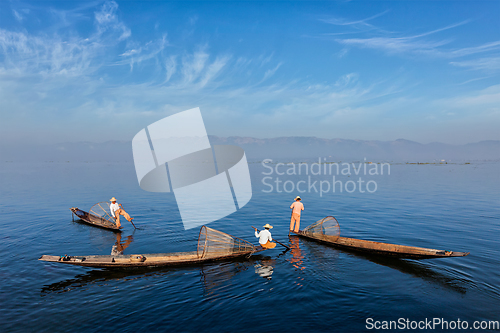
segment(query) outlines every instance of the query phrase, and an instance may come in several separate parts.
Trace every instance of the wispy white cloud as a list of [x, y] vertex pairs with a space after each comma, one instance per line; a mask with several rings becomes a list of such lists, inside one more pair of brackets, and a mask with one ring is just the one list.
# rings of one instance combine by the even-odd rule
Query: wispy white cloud
[[191, 55], [186, 55], [182, 57], [182, 69], [181, 69], [183, 76], [183, 80], [185, 84], [191, 83], [198, 79], [201, 73], [205, 67], [206, 63], [209, 58], [209, 54], [202, 50], [200, 50]]
[[24, 18], [19, 12], [14, 9], [13, 10], [13, 14], [16, 19], [18, 22], [22, 22], [24, 19]]
[[386, 10], [380, 13], [379, 13], [367, 18], [358, 20], [349, 20], [344, 18], [336, 17], [323, 18], [319, 21], [326, 23], [338, 26], [351, 26], [357, 28], [370, 28], [372, 29], [376, 27], [371, 24], [367, 22], [385, 14], [390, 10]]
[[160, 53], [169, 45], [166, 34], [160, 39], [155, 41], [151, 41], [137, 47], [128, 49], [128, 50], [120, 55], [124, 59], [116, 63], [118, 64], [122, 64], [126, 63], [130, 65], [130, 70], [133, 71], [134, 64], [138, 64], [147, 60], [153, 59]]
[[380, 50], [392, 54], [416, 54], [442, 58], [455, 58], [498, 50], [500, 49], [500, 41], [495, 41], [476, 46], [459, 48], [444, 47], [453, 42], [453, 39], [449, 39], [431, 40], [426, 37], [467, 24], [471, 20], [465, 20], [460, 22], [436, 29], [418, 34], [407, 36], [394, 36], [386, 34], [379, 36], [364, 38], [338, 38], [334, 40], [343, 45], [354, 47], [366, 48]]
[[63, 40], [59, 37], [33, 36], [23, 32], [11, 32], [0, 28], [0, 49], [4, 57], [3, 66], [4, 70], [8, 69], [12, 69], [19, 73], [26, 72], [42, 74], [57, 74], [80, 75], [87, 71], [91, 70], [92, 54], [98, 46], [90, 41], [78, 39]]
[[[29, 74], [60, 75], [74, 76], [91, 74], [101, 66], [102, 57], [106, 49], [110, 49], [120, 41], [130, 36], [130, 30], [116, 16], [117, 5], [114, 1], [104, 3], [99, 10], [95, 12], [95, 32], [85, 38], [74, 34], [61, 33], [45, 34], [41, 32], [37, 34], [31, 34], [25, 31], [20, 32], [0, 29], [0, 50], [4, 58], [0, 65], [6, 71], [10, 70], [17, 75]], [[62, 11], [57, 11], [63, 22], [66, 16]], [[71, 16], [78, 15], [72, 12]]]
[[171, 56], [167, 58], [165, 62], [166, 74], [165, 83], [168, 82], [175, 73], [177, 69], [177, 57], [173, 55], [171, 55]]
[[201, 78], [199, 84], [200, 87], [205, 87], [208, 82], [213, 80], [221, 71], [227, 64], [231, 57], [229, 56], [223, 56], [215, 58], [215, 61], [208, 66], [204, 74]]
[[491, 51], [498, 50], [500, 49], [500, 41], [497, 41], [493, 42], [487, 43], [473, 47], [470, 47], [454, 50], [451, 51], [451, 55], [455, 57], [459, 57], [464, 56]]
[[426, 32], [416, 35], [415, 35], [410, 38], [417, 38], [426, 36], [434, 34], [440, 32], [455, 28], [461, 26], [470, 22], [470, 20], [466, 20], [453, 24], [440, 28]]
[[118, 4], [113, 1], [107, 1], [101, 6], [100, 10], [95, 12], [95, 18], [96, 24], [99, 34], [101, 34], [109, 30], [121, 32], [118, 40], [120, 41], [130, 37], [131, 33], [130, 29], [126, 27], [124, 23], [117, 18], [116, 12], [118, 8]]
[[243, 57], [239, 56], [234, 65], [234, 68], [238, 70], [240, 70], [247, 69], [254, 61], [253, 59], [245, 58], [247, 57]]
[[463, 85], [473, 82], [483, 80], [491, 77], [489, 76], [484, 76], [486, 77], [473, 78], [457, 84], [458, 85]]
[[359, 76], [357, 73], [350, 73], [340, 77], [335, 84], [335, 86], [339, 86], [344, 87], [348, 86], [354, 83], [358, 80]]
[[481, 70], [489, 72], [495, 71], [500, 71], [500, 57], [488, 57], [470, 60], [463, 61], [451, 62], [449, 63], [455, 66], [468, 68], [477, 70]]
[[461, 22], [437, 29], [419, 34], [410, 36], [396, 37], [388, 36], [365, 38], [336, 39], [336, 41], [342, 44], [384, 50], [393, 53], [400, 53], [413, 52], [437, 55], [444, 53], [438, 49], [439, 47], [449, 43], [449, 40], [433, 41], [429, 41], [421, 40], [421, 38], [427, 36], [463, 25], [470, 21], [463, 21]]
[[[479, 117], [485, 114], [494, 114], [497, 121], [500, 120], [500, 85], [494, 85], [486, 88], [464, 94], [454, 97], [439, 99], [432, 102], [432, 103], [440, 108], [444, 112], [453, 112], [464, 116], [468, 118]], [[476, 111], [472, 113], [468, 111], [472, 109]]]
[[373, 37], [371, 38], [363, 38], [337, 39], [336, 41], [345, 45], [376, 49], [382, 50], [391, 53], [406, 53], [411, 52], [423, 54], [433, 54], [431, 55], [441, 54], [442, 52], [437, 49], [439, 47], [449, 43], [449, 41], [438, 41], [432, 42], [415, 40], [415, 37]]
[[272, 59], [274, 55], [274, 52], [272, 52], [272, 53], [266, 56], [267, 55], [262, 55], [258, 57], [258, 61], [260, 62], [261, 66], [263, 66], [269, 63]]
[[189, 20], [189, 24], [191, 25], [195, 25], [199, 18], [198, 15], [194, 15], [190, 17]]
[[338, 53], [337, 51], [336, 55], [339, 59], [342, 58], [348, 54], [349, 50], [349, 49], [345, 47], [346, 48], [342, 48]]
[[278, 69], [282, 66], [282, 62], [280, 62], [273, 68], [267, 70], [264, 74], [264, 76], [262, 80], [261, 79], [261, 83], [265, 81], [274, 75]]

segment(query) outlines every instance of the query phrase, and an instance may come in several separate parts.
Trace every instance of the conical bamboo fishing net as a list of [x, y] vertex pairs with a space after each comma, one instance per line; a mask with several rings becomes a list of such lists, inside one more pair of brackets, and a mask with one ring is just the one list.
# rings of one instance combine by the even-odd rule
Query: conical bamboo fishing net
[[340, 235], [340, 228], [337, 220], [332, 216], [328, 216], [324, 218], [309, 226], [303, 230], [303, 233], [308, 236], [313, 238], [322, 239], [330, 241], [336, 241]]
[[252, 253], [255, 249], [252, 244], [244, 240], [202, 225], [199, 235], [197, 253], [199, 258], [204, 258], [212, 256], [217, 256], [226, 255], [231, 256], [246, 253]]
[[88, 218], [92, 221], [96, 223], [101, 223], [106, 222], [102, 220], [104, 220], [108, 221], [110, 223], [115, 224], [115, 220], [111, 215], [109, 202], [101, 202], [96, 204], [90, 209], [90, 210]]

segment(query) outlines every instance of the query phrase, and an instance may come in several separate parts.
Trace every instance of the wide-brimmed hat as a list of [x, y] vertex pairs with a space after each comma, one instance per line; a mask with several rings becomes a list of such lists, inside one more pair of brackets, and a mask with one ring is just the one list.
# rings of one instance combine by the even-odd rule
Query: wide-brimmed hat
[[110, 200], [111, 202], [116, 201], [117, 201], [115, 197], [112, 197]]
[[266, 228], [271, 229], [274, 227], [268, 224], [267, 224], [262, 227]]
[[297, 199], [301, 200], [300, 196], [298, 196], [294, 199], [297, 200], [299, 200]]

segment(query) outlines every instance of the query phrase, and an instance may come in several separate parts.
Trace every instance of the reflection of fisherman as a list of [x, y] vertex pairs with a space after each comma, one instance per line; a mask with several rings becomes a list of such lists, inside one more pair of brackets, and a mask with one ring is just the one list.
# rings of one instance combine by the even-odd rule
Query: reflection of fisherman
[[306, 267], [302, 266], [304, 257], [301, 250], [299, 245], [299, 241], [298, 237], [294, 236], [290, 236], [291, 247], [290, 245], [292, 257], [290, 261], [295, 268], [302, 270]]
[[272, 262], [264, 260], [260, 263], [262, 264], [257, 264], [254, 266], [255, 270], [255, 273], [259, 275], [259, 276], [267, 279], [270, 280], [272, 279], [273, 270], [274, 268], [269, 264]]
[[272, 238], [271, 234], [269, 230], [273, 228], [271, 225], [268, 224], [264, 225], [265, 230], [259, 232], [257, 228], [253, 228], [255, 229], [255, 237], [259, 238], [259, 242], [261, 246], [265, 249], [271, 249], [275, 247], [276, 243], [272, 242]]
[[110, 212], [111, 214], [115, 219], [117, 227], [120, 228], [121, 226], [120, 219], [120, 215], [122, 215], [130, 222], [133, 220], [128, 213], [124, 211], [122, 205], [117, 203], [115, 198], [113, 196], [110, 201], [112, 202], [110, 206]]
[[117, 239], [116, 243], [113, 246], [111, 251], [111, 255], [122, 255], [124, 250], [128, 247], [133, 240], [133, 236], [132, 235], [128, 236], [126, 241], [122, 245], [121, 238], [121, 233], [117, 233], [116, 235]]

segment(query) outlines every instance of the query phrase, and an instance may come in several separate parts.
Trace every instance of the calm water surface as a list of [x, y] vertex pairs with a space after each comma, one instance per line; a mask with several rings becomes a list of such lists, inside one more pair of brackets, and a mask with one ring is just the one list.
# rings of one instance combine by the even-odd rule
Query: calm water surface
[[[218, 332], [241, 331], [364, 331], [366, 319], [383, 320], [438, 318], [449, 320], [500, 320], [500, 248], [497, 243], [500, 232], [500, 191], [499, 162], [480, 162], [432, 165], [393, 164], [390, 175], [372, 177], [378, 185], [376, 193], [302, 193], [305, 208], [302, 227], [331, 214], [339, 220], [342, 235], [440, 249], [472, 252], [468, 257], [417, 261], [386, 259], [352, 254], [294, 237], [288, 241], [289, 207], [297, 192], [263, 193], [270, 188], [262, 184], [263, 173], [268, 171], [259, 163], [251, 164], [254, 194], [250, 203], [235, 214], [213, 223], [209, 226], [258, 244], [250, 225], [261, 226], [266, 223], [274, 225], [273, 234], [277, 239], [291, 244], [292, 250], [284, 253], [280, 247], [244, 260], [144, 271], [110, 271], [36, 261], [42, 254], [63, 255], [109, 254], [117, 239], [115, 233], [72, 221], [69, 208], [75, 206], [87, 210], [95, 203], [116, 196], [135, 220], [138, 231], [125, 221], [121, 241], [130, 240], [124, 254], [187, 251], [195, 251], [198, 229], [184, 230], [173, 194], [148, 193], [139, 189], [132, 163], [3, 163], [0, 167], [1, 256], [0, 275], [0, 332], [81, 332], [196, 331]], [[308, 177], [285, 175], [281, 179], [296, 182]], [[331, 176], [316, 176], [316, 180], [331, 179]], [[357, 176], [336, 178], [357, 180]]]

